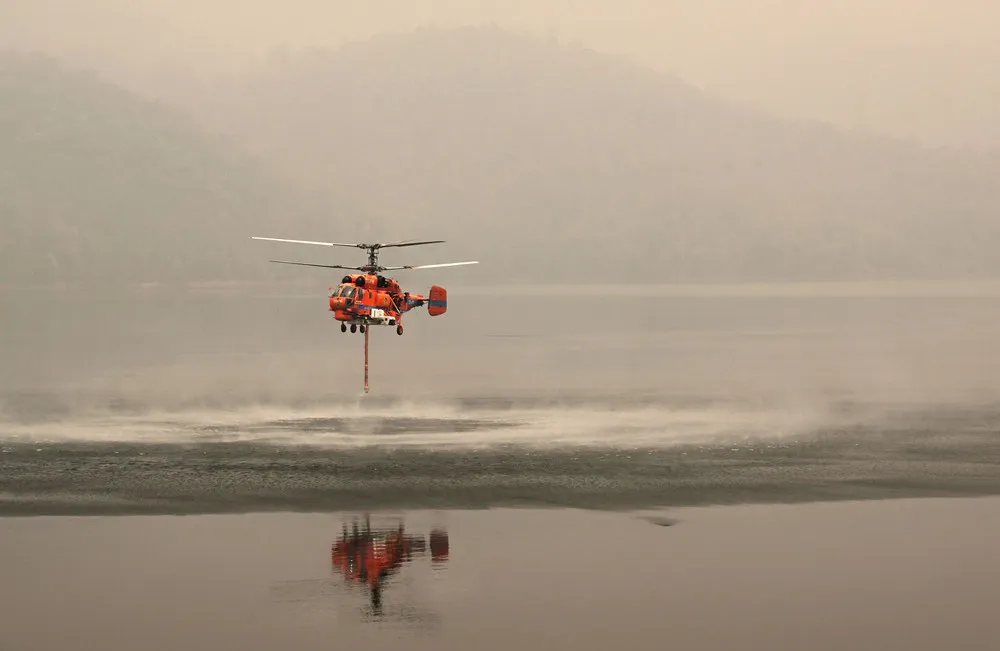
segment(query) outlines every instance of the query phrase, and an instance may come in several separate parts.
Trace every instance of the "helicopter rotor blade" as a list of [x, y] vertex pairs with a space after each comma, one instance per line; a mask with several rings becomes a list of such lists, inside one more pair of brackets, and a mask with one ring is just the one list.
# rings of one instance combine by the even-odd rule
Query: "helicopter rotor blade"
[[355, 248], [365, 248], [364, 245], [353, 244], [349, 243], [310, 241], [289, 239], [273, 238], [251, 236], [250, 239], [291, 243], [296, 243], [316, 245], [327, 246], [337, 246]]
[[385, 270], [411, 270], [446, 267], [475, 264], [478, 264], [478, 261], [466, 261], [462, 262], [442, 263], [437, 264], [415, 265], [396, 266], [384, 267]]
[[443, 240], [421, 241], [404, 240], [406, 241], [379, 244], [374, 246], [378, 246], [379, 248], [396, 247], [401, 247], [423, 245], [441, 243], [446, 242]]
[[446, 241], [442, 240], [432, 240], [420, 241], [408, 240], [385, 243], [375, 243], [371, 244], [359, 243], [348, 243], [315, 241], [251, 236], [252, 240], [274, 241], [278, 242], [308, 244], [326, 246], [337, 246], [353, 248], [370, 249], [372, 248], [377, 249], [391, 247], [402, 247], [442, 243]]
[[363, 270], [362, 268], [353, 266], [333, 265], [309, 263], [277, 260], [269, 260], [273, 263], [288, 264], [292, 265], [316, 267], [333, 269], [356, 270]]

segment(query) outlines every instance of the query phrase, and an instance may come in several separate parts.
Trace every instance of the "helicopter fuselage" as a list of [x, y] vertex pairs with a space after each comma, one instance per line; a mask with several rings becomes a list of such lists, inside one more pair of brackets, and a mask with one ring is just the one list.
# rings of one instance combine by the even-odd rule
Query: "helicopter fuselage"
[[354, 333], [359, 327], [363, 333], [367, 325], [396, 326], [398, 334], [402, 334], [402, 315], [415, 308], [428, 305], [428, 311], [433, 317], [445, 313], [447, 309], [447, 294], [444, 288], [432, 285], [429, 296], [413, 294], [404, 291], [394, 279], [374, 274], [351, 274], [344, 277], [338, 287], [332, 288], [328, 298], [329, 308], [334, 318], [342, 323], [341, 330], [346, 332], [348, 325]]

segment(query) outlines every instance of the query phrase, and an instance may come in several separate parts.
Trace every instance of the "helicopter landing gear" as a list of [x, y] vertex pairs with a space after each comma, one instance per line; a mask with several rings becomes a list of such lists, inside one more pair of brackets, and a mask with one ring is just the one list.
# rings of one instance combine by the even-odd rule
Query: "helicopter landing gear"
[[350, 329], [351, 333], [356, 333], [357, 331], [357, 325], [352, 323], [350, 326]]
[[343, 333], [347, 331], [347, 324], [342, 322], [340, 328], [341, 332]]
[[363, 324], [359, 326], [359, 329], [362, 334], [363, 333], [366, 331], [366, 326]]
[[402, 334], [403, 336], [403, 327], [401, 324], [396, 326], [396, 334], [401, 336]]

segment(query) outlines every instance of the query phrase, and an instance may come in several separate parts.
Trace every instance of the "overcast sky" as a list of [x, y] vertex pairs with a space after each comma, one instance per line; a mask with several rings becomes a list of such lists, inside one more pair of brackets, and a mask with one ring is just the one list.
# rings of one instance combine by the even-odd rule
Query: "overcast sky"
[[242, 65], [280, 45], [336, 45], [387, 31], [409, 30], [422, 25], [448, 26], [489, 23], [540, 33], [626, 55], [640, 63], [675, 74], [703, 88], [783, 115], [810, 117], [940, 144], [1000, 145], [1000, 3], [992, 0], [705, 0], [366, 0], [357, 3], [335, 0], [0, 0], [0, 45], [36, 47], [63, 54], [83, 54], [128, 67], [194, 66], [209, 74], [231, 65]]

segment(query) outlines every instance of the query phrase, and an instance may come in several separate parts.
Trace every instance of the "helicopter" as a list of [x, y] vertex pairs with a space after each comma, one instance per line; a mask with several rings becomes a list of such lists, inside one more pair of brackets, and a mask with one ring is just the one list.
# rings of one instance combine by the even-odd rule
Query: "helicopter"
[[396, 270], [413, 270], [478, 264], [478, 261], [471, 261], [418, 265], [384, 266], [379, 264], [378, 256], [381, 249], [393, 247], [405, 247], [444, 243], [444, 240], [408, 240], [384, 243], [343, 243], [250, 236], [255, 240], [337, 247], [359, 248], [367, 251], [368, 264], [360, 266], [309, 263], [281, 260], [269, 260], [274, 263], [354, 271], [362, 272], [345, 274], [337, 288], [329, 288], [328, 309], [340, 323], [341, 332], [365, 333], [365, 393], [368, 393], [368, 334], [371, 326], [395, 326], [397, 335], [403, 335], [403, 314], [426, 304], [430, 316], [438, 316], [447, 312], [447, 292], [442, 286], [432, 285], [427, 296], [404, 291], [395, 279], [386, 276], [381, 272]]

